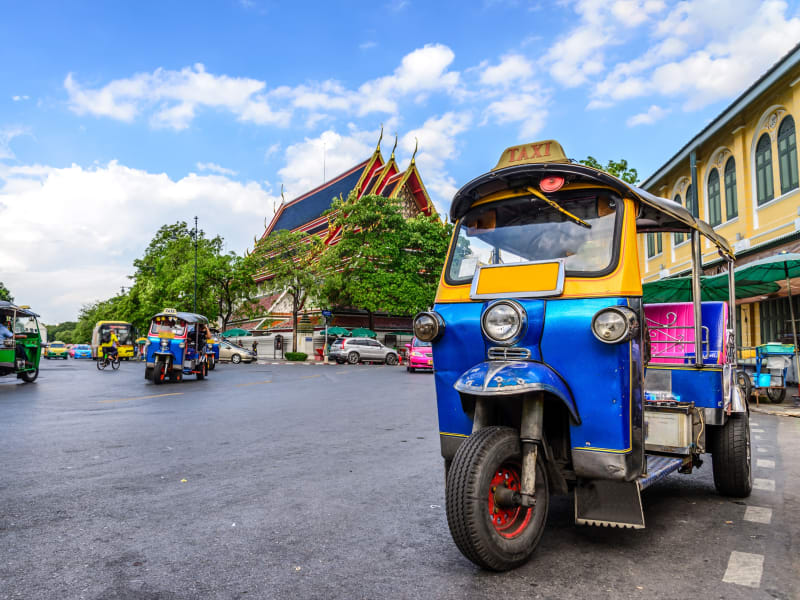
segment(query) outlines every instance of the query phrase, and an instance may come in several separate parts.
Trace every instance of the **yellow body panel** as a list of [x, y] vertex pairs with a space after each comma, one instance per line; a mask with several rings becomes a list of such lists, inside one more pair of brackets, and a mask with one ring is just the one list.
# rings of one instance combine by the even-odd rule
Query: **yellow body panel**
[[556, 290], [560, 265], [557, 261], [551, 263], [508, 265], [481, 269], [476, 290], [478, 295], [489, 294], [535, 292]]
[[[564, 281], [564, 291], [560, 298], [571, 298], [617, 296], [642, 296], [642, 287], [639, 266], [639, 255], [635, 219], [638, 207], [635, 200], [624, 198], [625, 210], [621, 238], [621, 246], [619, 260], [615, 269], [610, 274], [598, 277], [566, 277]], [[470, 295], [471, 283], [452, 286], [445, 281], [443, 270], [436, 298], [436, 303], [463, 302], [471, 302]], [[520, 194], [509, 194], [493, 199], [496, 201]], [[449, 247], [451, 252], [455, 241], [455, 230]]]

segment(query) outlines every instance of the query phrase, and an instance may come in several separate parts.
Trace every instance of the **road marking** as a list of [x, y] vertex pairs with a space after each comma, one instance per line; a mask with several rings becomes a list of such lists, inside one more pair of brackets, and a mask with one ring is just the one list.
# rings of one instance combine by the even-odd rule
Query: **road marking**
[[250, 382], [246, 383], [236, 384], [236, 387], [248, 386], [264, 384], [272, 383], [272, 380], [266, 380], [264, 381]]
[[760, 453], [767, 453], [768, 451], [768, 449], [760, 447], [758, 447], [757, 450]]
[[751, 428], [751, 431], [754, 432], [760, 433], [764, 433], [764, 430], [759, 428]]
[[758, 588], [762, 577], [764, 556], [762, 555], [733, 551], [730, 556], [728, 566], [723, 578], [723, 582], [754, 588]]
[[770, 479], [754, 478], [753, 483], [753, 488], [755, 489], [769, 491], [775, 491], [775, 481]]
[[183, 392], [176, 392], [172, 393], [168, 393], [153, 395], [137, 397], [117, 399], [111, 400], [104, 400], [98, 402], [100, 403], [113, 403], [129, 401], [149, 399], [169, 396], [182, 395], [185, 393]]
[[750, 421], [751, 426], [756, 427], [758, 427], [760, 424], [756, 422], [752, 421]]
[[756, 440], [761, 440], [762, 438], [762, 436], [758, 435], [756, 435], [754, 436]]
[[751, 506], [747, 506], [744, 516], [744, 520], [764, 524], [769, 524], [771, 521], [772, 513], [772, 509], [763, 507]]
[[308, 376], [300, 377], [300, 379], [308, 379], [321, 377], [321, 374], [317, 374], [319, 375], [312, 375]]
[[757, 467], [761, 467], [770, 469], [774, 469], [775, 467], [775, 461], [770, 459], [763, 459], [759, 458], [758, 460], [757, 458]]

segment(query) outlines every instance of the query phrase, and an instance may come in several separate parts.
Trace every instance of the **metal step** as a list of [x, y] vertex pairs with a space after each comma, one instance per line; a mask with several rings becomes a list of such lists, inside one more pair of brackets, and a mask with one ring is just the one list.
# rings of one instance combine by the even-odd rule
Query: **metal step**
[[683, 463], [683, 459], [671, 457], [652, 455], [646, 455], [647, 463], [647, 474], [641, 477], [638, 481], [641, 490], [645, 489], [654, 483], [664, 478], [668, 475], [680, 469]]

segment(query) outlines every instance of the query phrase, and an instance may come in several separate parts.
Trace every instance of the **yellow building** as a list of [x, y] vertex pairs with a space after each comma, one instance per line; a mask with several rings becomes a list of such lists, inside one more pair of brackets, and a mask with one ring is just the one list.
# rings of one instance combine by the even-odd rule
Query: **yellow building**
[[[639, 186], [659, 196], [673, 199], [710, 224], [731, 243], [737, 254], [737, 266], [783, 251], [800, 252], [800, 195], [796, 133], [796, 123], [800, 116], [800, 44], [777, 63], [653, 174]], [[738, 313], [740, 345], [749, 346], [774, 340], [791, 330], [786, 285], [776, 294], [749, 299], [740, 303]], [[690, 242], [681, 234], [662, 233], [643, 236], [642, 245], [647, 250], [641, 260], [641, 274], [645, 282], [690, 272]], [[724, 269], [719, 257], [708, 242], [703, 243], [705, 273], [712, 274]], [[800, 295], [800, 280], [794, 280], [791, 293]], [[800, 314], [800, 298], [795, 297], [795, 313]]]

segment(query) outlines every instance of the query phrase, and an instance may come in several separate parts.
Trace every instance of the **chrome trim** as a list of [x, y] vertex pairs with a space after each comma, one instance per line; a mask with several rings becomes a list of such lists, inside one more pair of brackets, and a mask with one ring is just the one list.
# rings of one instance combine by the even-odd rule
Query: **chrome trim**
[[[617, 344], [626, 342], [638, 336], [640, 325], [635, 311], [625, 306], [610, 306], [600, 310], [593, 316], [590, 327], [592, 332], [596, 339], [606, 344]], [[606, 312], [616, 312], [622, 315], [627, 324], [627, 329], [624, 335], [618, 339], [614, 340], [606, 340], [599, 336], [595, 328], [595, 324], [597, 317]]]
[[[523, 337], [526, 332], [528, 323], [527, 318], [527, 313], [523, 306], [514, 300], [508, 300], [504, 299], [491, 302], [486, 308], [481, 316], [481, 330], [484, 337], [493, 342], [505, 346], [510, 346], [516, 343]], [[492, 309], [499, 304], [504, 304], [510, 306], [515, 312], [519, 320], [519, 326], [516, 333], [511, 337], [506, 340], [498, 340], [489, 335], [485, 326], [485, 318]]]
[[[435, 311], [424, 311], [417, 314], [412, 322], [412, 331], [417, 338], [426, 342], [433, 342], [440, 338], [444, 332], [445, 326], [445, 320]], [[436, 331], [434, 335], [431, 339], [426, 339], [418, 335], [415, 327], [417, 319], [423, 315], [430, 316], [434, 321], [436, 325]]]
[[[703, 368], [702, 343], [702, 300], [701, 283], [700, 279], [702, 271], [702, 255], [700, 235], [697, 230], [691, 232], [692, 278], [692, 291], [694, 322], [695, 358], [694, 363], [696, 367]], [[698, 196], [696, 188], [693, 188], [695, 199], [692, 201], [696, 202]]]
[[531, 358], [531, 352], [529, 348], [515, 347], [490, 347], [487, 352], [487, 358], [490, 360], [508, 360], [512, 361], [521, 360], [527, 360]]
[[[565, 271], [565, 258], [560, 258], [551, 260], [526, 262], [506, 264], [479, 265], [476, 270], [473, 277], [470, 293], [470, 298], [474, 300], [489, 299], [532, 298], [555, 296], [563, 294]], [[535, 291], [525, 291], [505, 292], [493, 294], [477, 294], [478, 284], [482, 270], [502, 267], [544, 264], [551, 264], [558, 263], [559, 267], [557, 278], [556, 286], [553, 290]]]

